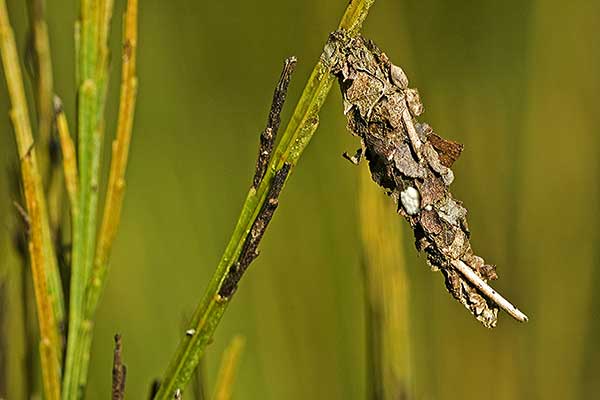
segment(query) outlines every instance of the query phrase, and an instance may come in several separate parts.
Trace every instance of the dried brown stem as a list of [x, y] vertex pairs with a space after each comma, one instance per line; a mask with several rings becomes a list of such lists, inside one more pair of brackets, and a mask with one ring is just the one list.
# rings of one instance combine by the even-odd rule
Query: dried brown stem
[[31, 221], [26, 211], [17, 201], [13, 201], [13, 205], [17, 211], [23, 222], [24, 223], [27, 235], [28, 235], [30, 231]]
[[253, 180], [253, 187], [257, 189], [264, 176], [271, 157], [281, 120], [281, 113], [286, 97], [291, 77], [295, 69], [297, 62], [296, 57], [290, 57], [285, 60], [283, 69], [277, 86], [274, 92], [273, 98], [266, 128], [262, 133], [260, 137], [260, 141], [259, 154], [257, 162], [255, 174]]
[[126, 367], [123, 363], [122, 358], [122, 344], [121, 335], [117, 334], [114, 338], [115, 342], [114, 354], [113, 358], [112, 381], [112, 400], [123, 400], [125, 391], [126, 371]]
[[232, 263], [221, 287], [219, 295], [227, 299], [234, 294], [240, 280], [250, 264], [259, 254], [257, 248], [271, 220], [278, 205], [278, 198], [291, 168], [290, 164], [286, 163], [281, 169], [277, 171], [271, 183], [267, 198], [246, 238], [238, 260]]
[[[277, 171], [271, 183], [266, 199], [245, 239], [241, 252], [237, 260], [230, 265], [228, 272], [219, 291], [219, 295], [225, 298], [229, 298], [234, 294], [240, 280], [250, 264], [259, 254], [257, 249], [261, 239], [278, 205], [278, 198], [291, 168], [290, 163], [285, 163], [282, 168]], [[274, 93], [266, 128], [262, 133], [260, 139], [259, 154], [253, 179], [252, 187], [255, 191], [262, 181], [271, 158], [274, 144], [281, 120], [281, 113], [285, 100], [290, 81], [297, 62], [296, 57], [290, 57], [285, 60], [283, 69]]]

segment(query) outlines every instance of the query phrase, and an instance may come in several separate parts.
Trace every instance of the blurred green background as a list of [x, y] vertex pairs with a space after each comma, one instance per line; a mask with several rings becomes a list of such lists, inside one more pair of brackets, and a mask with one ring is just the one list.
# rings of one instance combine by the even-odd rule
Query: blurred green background
[[[503, 314], [495, 331], [484, 329], [446, 293], [440, 273], [431, 273], [416, 252], [406, 225], [404, 246], [409, 279], [414, 381], [417, 399], [592, 399], [600, 389], [600, 249], [599, 159], [600, 93], [600, 2], [585, 0], [493, 1], [377, 0], [363, 31], [405, 69], [413, 85], [419, 89], [427, 111], [423, 117], [440, 135], [465, 143], [465, 151], [454, 169], [457, 178], [452, 192], [467, 205], [474, 249], [499, 268], [496, 286], [530, 316], [530, 322], [522, 326]], [[259, 133], [264, 126], [273, 88], [285, 56], [295, 55], [300, 59], [284, 117], [289, 115], [328, 35], [343, 13], [347, 0], [172, 1], [140, 1], [139, 96], [123, 218], [113, 256], [111, 273], [97, 322], [88, 393], [90, 399], [107, 398], [110, 391], [113, 333], [122, 332], [128, 369], [127, 392], [131, 399], [145, 398], [151, 379], [160, 377], [183, 332], [184, 322], [200, 298], [234, 226], [253, 173]], [[248, 272], [206, 355], [208, 383], [211, 388], [223, 349], [236, 332], [248, 338], [234, 393], [236, 399], [365, 399], [365, 325], [357, 192], [359, 170], [340, 158], [342, 151], [353, 151], [359, 144], [346, 132], [339, 91], [334, 88], [322, 113], [321, 125], [282, 196], [282, 204], [262, 244], [262, 254]], [[47, 1], [57, 93], [64, 98], [70, 123], [74, 122], [73, 22], [79, 10], [76, 0]], [[5, 79], [0, 81], [0, 168], [5, 171], [16, 162]], [[5, 172], [0, 179], [0, 261], [5, 265], [15, 259], [8, 249], [14, 210]], [[108, 111], [107, 144], [115, 130], [120, 58], [115, 55]], [[26, 33], [26, 10], [22, 0], [7, 1], [21, 50]], [[113, 54], [119, 54], [123, 0], [118, 0], [112, 38]], [[18, 339], [8, 337], [8, 345], [17, 345]]]

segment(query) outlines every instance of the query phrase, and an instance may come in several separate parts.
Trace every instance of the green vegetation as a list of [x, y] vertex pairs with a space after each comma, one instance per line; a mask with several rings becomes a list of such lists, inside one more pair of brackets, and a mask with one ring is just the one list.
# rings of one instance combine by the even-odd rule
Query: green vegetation
[[[260, 246], [261, 254], [249, 269], [216, 330], [201, 346], [205, 391], [210, 396], [218, 392], [221, 358], [234, 335], [242, 333], [247, 343], [236, 367], [233, 399], [362, 399], [401, 388], [421, 399], [576, 399], [594, 397], [600, 361], [598, 310], [597, 191], [598, 120], [600, 53], [593, 42], [600, 5], [580, 0], [567, 7], [559, 1], [455, 3], [440, 1], [399, 0], [375, 3], [363, 30], [402, 67], [423, 96], [427, 121], [443, 136], [465, 144], [465, 151], [455, 166], [455, 193], [467, 206], [474, 249], [498, 266], [497, 288], [532, 317], [524, 326], [502, 315], [495, 331], [483, 330], [441, 287], [441, 276], [431, 273], [414, 249], [412, 234], [373, 185], [368, 196], [356, 169], [338, 155], [354, 151], [359, 143], [347, 133], [336, 86], [319, 106], [319, 131], [304, 152], [281, 196], [280, 206]], [[146, 398], [152, 379], [162, 379], [182, 339], [203, 294], [218, 290], [213, 275], [225, 249], [235, 259], [276, 171], [296, 154], [293, 135], [313, 132], [282, 127], [278, 152], [256, 197], [246, 196], [273, 86], [283, 59], [293, 54], [299, 60], [282, 118], [297, 128], [303, 123], [294, 110], [329, 32], [334, 29], [349, 2], [307, 1], [145, 2], [139, 4], [139, 48], [133, 70], [120, 67], [127, 1], [115, 1], [111, 26], [99, 16], [96, 31], [80, 22], [77, 50], [72, 36], [80, 2], [54, 1], [39, 9], [40, 1], [0, 0], [7, 5], [16, 44], [7, 46], [6, 22], [2, 26], [2, 50], [13, 48], [9, 66], [0, 67], [3, 76], [20, 69], [21, 79], [0, 80], [0, 114], [14, 108], [15, 131], [8, 118], [0, 119], [0, 351], [0, 398], [19, 399], [46, 391], [51, 399], [68, 375], [64, 366], [62, 336], [75, 301], [83, 338], [72, 351], [70, 387], [75, 391], [86, 375], [86, 399], [110, 397], [114, 333], [121, 333], [127, 373], [126, 398]], [[400, 288], [387, 330], [374, 335], [373, 316], [366, 313], [363, 267], [380, 255], [387, 266], [396, 264]], [[43, 267], [21, 251], [27, 220]], [[79, 253], [77, 287], [56, 284]], [[119, 100], [135, 93], [140, 75], [133, 137], [119, 135], [131, 123], [133, 104]], [[95, 230], [73, 229], [69, 220], [79, 213], [89, 226], [95, 217]], [[76, 158], [82, 141], [98, 151], [98, 158]], [[364, 224], [378, 208], [366, 204], [376, 197], [385, 213], [374, 224]], [[86, 96], [86, 119], [79, 123], [76, 92]], [[27, 175], [32, 185], [13, 185], [16, 164], [20, 181]], [[381, 252], [368, 251], [367, 234], [381, 246]], [[97, 206], [81, 205], [81, 192], [86, 191], [86, 202], [97, 195]], [[392, 292], [394, 279], [374, 280]], [[62, 159], [52, 157], [48, 147], [61, 147]], [[96, 69], [73, 64], [74, 54]], [[49, 367], [40, 368], [39, 343]], [[36, 145], [30, 151], [25, 134], [28, 130]], [[107, 3], [91, 13], [108, 13]], [[188, 386], [182, 398], [196, 398]], [[63, 107], [52, 107], [55, 96], [59, 96]], [[79, 375], [88, 363], [89, 374]], [[243, 203], [242, 222], [236, 226]]]

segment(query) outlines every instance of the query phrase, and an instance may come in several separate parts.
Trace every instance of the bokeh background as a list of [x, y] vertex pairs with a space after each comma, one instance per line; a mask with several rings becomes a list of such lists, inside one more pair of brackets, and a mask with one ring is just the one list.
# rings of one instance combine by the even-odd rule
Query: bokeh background
[[[425, 102], [425, 120], [444, 136], [465, 143], [465, 151], [454, 169], [457, 178], [452, 191], [467, 205], [475, 250], [499, 267], [496, 287], [528, 313], [531, 321], [520, 325], [503, 314], [495, 330], [484, 329], [446, 293], [440, 273], [431, 273], [412, 245], [411, 232], [402, 224], [404, 241], [398, 243], [406, 263], [413, 383], [416, 399], [592, 399], [600, 389], [600, 252], [599, 248], [600, 112], [600, 2], [584, 0], [494, 1], [378, 0], [363, 29], [405, 71]], [[145, 398], [151, 380], [161, 375], [182, 334], [185, 320], [199, 300], [233, 228], [253, 174], [259, 134], [265, 123], [272, 91], [285, 56], [295, 55], [300, 59], [284, 116], [289, 115], [330, 31], [336, 27], [347, 0], [171, 1], [140, 1], [139, 96], [123, 218], [112, 260], [112, 270], [97, 321], [88, 398], [107, 398], [110, 390], [113, 333], [122, 332], [128, 369], [127, 394], [132, 399]], [[339, 156], [359, 145], [346, 131], [339, 92], [334, 88], [321, 114], [321, 125], [284, 192], [278, 212], [262, 244], [262, 254], [250, 268], [206, 355], [207, 382], [211, 389], [222, 351], [234, 334], [242, 333], [247, 340], [234, 393], [236, 399], [362, 399], [366, 397], [366, 327], [358, 194], [360, 172]], [[64, 98], [70, 123], [74, 121], [73, 23], [79, 8], [75, 0], [48, 1], [48, 15], [57, 92]], [[0, 260], [4, 277], [14, 259], [10, 246], [11, 221], [15, 219], [6, 173], [0, 177]], [[0, 80], [0, 168], [3, 172], [16, 162], [5, 81]], [[114, 58], [108, 113], [107, 144], [114, 129], [118, 98], [119, 56]], [[7, 1], [22, 50], [26, 31], [26, 10], [22, 0]], [[112, 40], [114, 54], [118, 54], [124, 1], [118, 0]], [[392, 214], [371, 224], [401, 223]], [[8, 346], [18, 346], [20, 339], [8, 337]]]

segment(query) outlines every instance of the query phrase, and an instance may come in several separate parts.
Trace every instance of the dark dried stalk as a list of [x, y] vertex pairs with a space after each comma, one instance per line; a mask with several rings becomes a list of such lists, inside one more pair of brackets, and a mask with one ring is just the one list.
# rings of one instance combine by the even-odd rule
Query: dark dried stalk
[[126, 367], [123, 363], [122, 358], [122, 340], [121, 335], [118, 334], [114, 336], [115, 343], [113, 359], [112, 380], [112, 400], [123, 400], [124, 398], [126, 377]]
[[[223, 279], [216, 295], [220, 303], [224, 304], [233, 296], [243, 275], [251, 263], [258, 255], [258, 246], [278, 205], [278, 198], [292, 166], [286, 162], [275, 174], [270, 184], [266, 199], [243, 242], [242, 249], [236, 260], [232, 262]], [[260, 138], [259, 152], [254, 176], [252, 182], [251, 191], [256, 192], [257, 188], [262, 184], [273, 153], [273, 143], [276, 137], [280, 122], [280, 116], [285, 100], [289, 83], [297, 61], [293, 56], [285, 60], [284, 65], [278, 84], [275, 89], [268, 119], [267, 125]], [[186, 336], [192, 338], [197, 337], [199, 331], [195, 328], [186, 330]], [[157, 395], [157, 399], [162, 395], [169, 396], [162, 385], [161, 389]], [[171, 391], [176, 394], [181, 392], [181, 387], [177, 387]], [[191, 379], [187, 375], [186, 380]]]
[[253, 186], [256, 190], [264, 177], [268, 164], [269, 164], [280, 125], [281, 119], [281, 113], [285, 100], [291, 77], [296, 67], [297, 61], [296, 57], [291, 57], [285, 60], [284, 65], [279, 82], [275, 90], [266, 128], [262, 133], [260, 137], [260, 141], [259, 154], [257, 162], [255, 174], [253, 180]]
[[376, 47], [374, 43], [361, 37], [350, 37], [342, 30], [331, 35], [326, 51], [329, 56], [328, 63], [332, 72], [338, 77], [344, 101], [344, 111], [348, 118], [348, 129], [360, 138], [373, 178], [398, 203], [398, 212], [404, 216], [414, 230], [417, 248], [426, 252], [429, 264], [435, 269], [441, 270], [445, 277], [448, 290], [458, 300], [486, 327], [495, 327], [497, 320], [498, 306], [520, 321], [526, 321], [527, 317], [490, 287], [485, 281], [497, 278], [494, 266], [485, 264], [484, 260], [473, 253], [469, 240], [470, 233], [466, 221], [466, 210], [459, 201], [455, 200], [448, 189], [454, 177], [450, 167], [462, 150], [462, 145], [444, 139], [436, 135], [427, 124], [421, 124], [413, 120], [424, 111], [417, 90], [408, 87], [408, 79], [400, 67], [392, 64], [384, 53]]
[[219, 291], [219, 296], [225, 299], [229, 299], [235, 292], [239, 282], [252, 261], [259, 255], [257, 248], [279, 204], [278, 198], [292, 166], [286, 163], [281, 169], [277, 171], [272, 181], [267, 197], [267, 199], [260, 211], [250, 231], [246, 237], [242, 250], [237, 261], [232, 264], [223, 282]]

